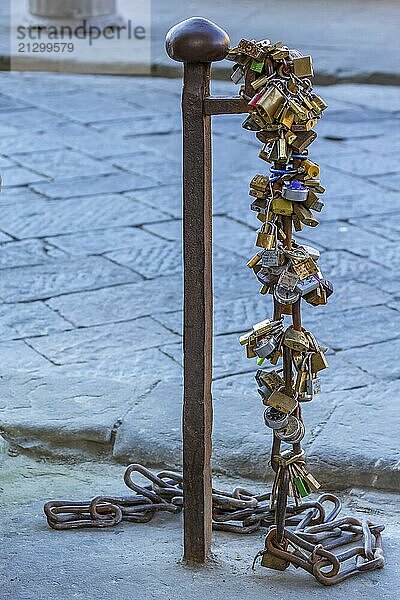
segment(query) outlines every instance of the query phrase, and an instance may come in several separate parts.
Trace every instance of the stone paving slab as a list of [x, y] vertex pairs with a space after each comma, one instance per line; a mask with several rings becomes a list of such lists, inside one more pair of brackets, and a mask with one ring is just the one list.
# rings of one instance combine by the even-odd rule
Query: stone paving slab
[[[29, 195], [25, 201], [22, 192], [20, 197], [21, 202], [15, 201], [17, 194], [9, 201], [6, 194], [8, 190], [5, 190], [5, 206], [0, 202], [2, 209], [2, 228], [10, 235], [19, 239], [52, 236], [76, 232], [84, 232], [99, 229], [111, 229], [115, 227], [129, 225], [139, 225], [158, 221], [160, 216], [159, 212], [149, 207], [144, 207], [136, 201], [121, 195], [113, 194], [82, 197], [76, 197], [58, 202], [52, 202], [40, 195]], [[80, 193], [80, 189], [75, 186], [76, 192]]]
[[64, 319], [58, 314], [50, 309], [44, 302], [39, 301], [30, 303], [4, 304], [0, 305], [0, 342], [21, 339], [26, 339], [27, 337], [46, 336], [51, 333], [63, 331], [72, 327], [70, 323]]
[[39, 239], [29, 239], [31, 240], [16, 241], [9, 243], [4, 243], [0, 248], [0, 268], [10, 268], [32, 266], [48, 263], [52, 259], [61, 259], [66, 257], [66, 254], [49, 243]]
[[36, 153], [21, 153], [14, 155], [14, 159], [23, 166], [52, 179], [66, 179], [79, 176], [83, 173], [87, 176], [92, 175], [102, 175], [111, 173], [116, 170], [107, 164], [95, 159], [88, 157], [83, 157], [82, 154], [74, 150], [50, 150], [46, 152]]
[[123, 192], [156, 186], [156, 182], [150, 178], [144, 178], [136, 176], [132, 174], [111, 174], [104, 176], [96, 177], [72, 178], [59, 183], [55, 182], [41, 183], [33, 185], [32, 189], [45, 197], [54, 199], [61, 198], [61, 199], [75, 197], [77, 193], [81, 196], [91, 196], [97, 194], [118, 193]]
[[[398, 381], [373, 384], [370, 388], [352, 389], [350, 397], [345, 397], [337, 392], [327, 396], [333, 396], [334, 407], [325, 425], [311, 445], [308, 451], [310, 459], [318, 464], [323, 463], [322, 470], [329, 470], [330, 485], [335, 486], [343, 482], [343, 471], [348, 479], [355, 477], [366, 485], [384, 489], [385, 488], [397, 489], [400, 481], [400, 453], [396, 430], [393, 426], [397, 419], [397, 399], [399, 392]], [[332, 445], [332, 437], [329, 433], [330, 421], [335, 423], [335, 439], [341, 441], [337, 445], [334, 455], [328, 456]], [[367, 454], [363, 450], [368, 446]], [[363, 417], [368, 411], [368, 418]]]
[[78, 445], [81, 450], [107, 454], [112, 446], [114, 429], [118, 427], [118, 420], [124, 415], [120, 412], [123, 405], [126, 410], [137, 402], [137, 392], [134, 386], [99, 378], [93, 381], [82, 378], [71, 378], [60, 384], [59, 377], [43, 376], [33, 373], [18, 374], [14, 373], [3, 377], [0, 382], [0, 400], [2, 412], [2, 434], [24, 449], [45, 451], [47, 445], [55, 452], [62, 452], [62, 448], [69, 448], [74, 454], [74, 448]]
[[100, 229], [62, 235], [50, 236], [46, 238], [46, 242], [52, 247], [56, 247], [66, 254], [73, 256], [89, 256], [95, 254], [102, 254], [106, 252], [119, 251], [126, 249], [135, 249], [135, 255], [132, 257], [132, 250], [130, 258], [134, 259], [140, 252], [143, 248], [153, 246], [158, 243], [158, 238], [152, 235], [143, 229], [128, 226], [126, 227], [116, 227]]
[[[160, 312], [178, 310], [182, 304], [182, 277], [174, 275], [163, 278], [161, 286], [159, 280], [146, 281], [139, 284], [122, 285], [114, 288], [106, 287], [95, 292], [85, 292], [53, 298], [48, 301], [49, 306], [64, 317], [73, 322], [79, 327], [83, 327], [130, 320]], [[145, 297], [149, 302], [143, 302]]]
[[[46, 180], [41, 183], [26, 181], [0, 193], [0, 359], [2, 366], [0, 428], [21, 450], [73, 458], [104, 456], [109, 460], [180, 464], [180, 430], [182, 387], [182, 219], [179, 171], [182, 163], [179, 112], [180, 81], [155, 79], [3, 74], [0, 102], [0, 170], [14, 172], [25, 169]], [[319, 91], [333, 105], [321, 125], [314, 156], [321, 155], [322, 181], [328, 187], [319, 229], [305, 228], [296, 238], [321, 249], [321, 269], [336, 287], [327, 307], [304, 307], [304, 321], [329, 348], [330, 369], [322, 374], [323, 393], [304, 409], [308, 426], [306, 442], [312, 466], [326, 485], [346, 486], [349, 482], [398, 490], [398, 456], [386, 424], [397, 425], [393, 399], [399, 394], [399, 300], [398, 255], [400, 203], [396, 188], [400, 170], [388, 148], [400, 148], [398, 127], [398, 89], [387, 87], [387, 99], [379, 86], [329, 86]], [[270, 298], [258, 295], [259, 285], [245, 264], [253, 252], [257, 221], [249, 209], [248, 180], [266, 167], [259, 161], [253, 136], [240, 128], [241, 116], [215, 119], [214, 155], [214, 283], [215, 305], [214, 385], [215, 404], [214, 470], [266, 478], [270, 438], [262, 423], [262, 409], [252, 376], [257, 366], [245, 358], [237, 336], [270, 313]], [[88, 412], [68, 401], [68, 388], [74, 388], [77, 397], [86, 397], [99, 387], [105, 390], [98, 403], [90, 403]], [[33, 117], [47, 113], [42, 131], [25, 127], [26, 114], [18, 122], [17, 113], [28, 113]], [[233, 93], [231, 83], [214, 83], [215, 93]], [[37, 391], [28, 391], [23, 381], [42, 381]], [[155, 115], [164, 94], [167, 101], [158, 122]], [[152, 113], [155, 133], [144, 120]], [[108, 121], [104, 110], [116, 100]], [[386, 176], [388, 159], [395, 175]]]
[[6, 303], [11, 303], [44, 299], [83, 290], [94, 290], [114, 285], [130, 283], [143, 279], [138, 275], [127, 269], [113, 263], [101, 257], [88, 257], [88, 258], [63, 261], [49, 261], [45, 264], [18, 268], [18, 273], [13, 269], [3, 269], [0, 284], [0, 296]]

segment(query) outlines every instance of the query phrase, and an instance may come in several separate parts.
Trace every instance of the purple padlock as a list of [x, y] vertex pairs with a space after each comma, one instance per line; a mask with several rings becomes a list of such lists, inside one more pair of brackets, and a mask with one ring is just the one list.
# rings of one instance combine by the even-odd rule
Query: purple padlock
[[299, 180], [295, 179], [286, 182], [284, 186], [282, 191], [282, 195], [285, 199], [290, 200], [296, 202], [303, 202], [307, 199], [308, 193], [308, 188], [302, 184]]

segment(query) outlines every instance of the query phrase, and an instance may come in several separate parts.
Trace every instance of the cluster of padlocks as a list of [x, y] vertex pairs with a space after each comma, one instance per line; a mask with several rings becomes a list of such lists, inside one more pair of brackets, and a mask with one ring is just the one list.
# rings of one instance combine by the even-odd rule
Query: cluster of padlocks
[[[269, 174], [256, 174], [250, 185], [251, 207], [261, 224], [257, 233], [256, 246], [260, 249], [247, 263], [261, 284], [260, 293], [273, 295], [273, 317], [257, 323], [239, 339], [249, 358], [256, 358], [260, 367], [255, 376], [264, 407], [264, 422], [273, 432], [271, 463], [275, 476], [270, 498], [270, 507], [274, 512], [275, 524], [268, 529], [264, 549], [258, 553], [262, 566], [282, 571], [291, 564], [305, 569], [325, 585], [331, 585], [362, 571], [383, 567], [384, 562], [381, 544], [382, 526], [367, 522], [362, 524], [349, 517], [339, 518], [340, 502], [334, 495], [322, 494], [316, 504], [321, 505], [326, 499], [336, 504], [329, 515], [322, 514], [314, 521], [318, 511], [312, 510], [294, 524], [289, 511], [302, 511], [308, 505], [301, 500], [320, 488], [320, 484], [308, 470], [301, 444], [305, 434], [301, 408], [302, 403], [311, 401], [320, 390], [319, 373], [328, 366], [325, 354], [327, 350], [319, 344], [313, 334], [302, 327], [301, 300], [313, 305], [325, 305], [334, 288], [323, 275], [319, 266], [319, 251], [310, 246], [297, 243], [293, 237], [293, 228], [298, 233], [304, 226], [313, 227], [319, 225], [316, 215], [324, 206], [319, 195], [325, 191], [319, 180], [320, 166], [309, 158], [308, 148], [317, 136], [313, 129], [327, 105], [313, 90], [311, 80], [313, 74], [312, 59], [279, 43], [271, 44], [269, 40], [255, 41], [241, 40], [238, 46], [230, 51], [227, 58], [235, 62], [232, 78], [235, 83], [243, 82], [241, 93], [248, 103], [248, 115], [242, 127], [255, 132], [263, 146], [258, 157], [270, 164]], [[334, 554], [331, 550], [361, 540], [364, 545]], [[285, 328], [284, 315], [291, 315], [292, 323]], [[262, 366], [266, 359], [276, 368], [266, 369]], [[354, 566], [340, 566], [355, 557], [356, 561]], [[289, 506], [288, 497], [293, 497], [295, 507]]]
[[[261, 225], [257, 233], [256, 246], [260, 249], [247, 263], [261, 284], [260, 294], [271, 294], [274, 300], [274, 317], [255, 324], [251, 331], [241, 336], [240, 343], [245, 346], [248, 359], [256, 356], [259, 367], [268, 359], [273, 366], [286, 357], [282, 368], [274, 370], [257, 370], [256, 377], [259, 393], [265, 406], [264, 421], [273, 431], [275, 441], [271, 461], [276, 473], [271, 499], [273, 506], [276, 501], [283, 467], [287, 467], [289, 477], [288, 493], [298, 505], [302, 498], [321, 487], [306, 466], [300, 444], [306, 432], [301, 416], [300, 404], [311, 400], [320, 390], [319, 372], [328, 366], [325, 353], [328, 349], [319, 345], [315, 337], [301, 326], [300, 305], [301, 298], [312, 305], [325, 304], [333, 291], [333, 285], [324, 278], [319, 266], [320, 252], [315, 248], [297, 243], [292, 236], [292, 227], [298, 232], [305, 226], [314, 227], [319, 224], [314, 212], [320, 212], [324, 206], [319, 196], [325, 191], [319, 180], [320, 168], [309, 156], [308, 148], [318, 135], [312, 130], [326, 107], [325, 103], [313, 90], [310, 79], [313, 75], [312, 59], [279, 43], [271, 44], [269, 40], [255, 41], [241, 40], [238, 46], [230, 51], [227, 58], [236, 62], [231, 79], [236, 83], [243, 82], [241, 93], [248, 101], [249, 114], [243, 124], [244, 128], [253, 131], [263, 145], [258, 157], [270, 164], [269, 174], [256, 174], [250, 184], [250, 194], [254, 199], [250, 205]], [[293, 316], [293, 324], [285, 329], [284, 314]], [[280, 451], [280, 442], [288, 444], [290, 448]]]

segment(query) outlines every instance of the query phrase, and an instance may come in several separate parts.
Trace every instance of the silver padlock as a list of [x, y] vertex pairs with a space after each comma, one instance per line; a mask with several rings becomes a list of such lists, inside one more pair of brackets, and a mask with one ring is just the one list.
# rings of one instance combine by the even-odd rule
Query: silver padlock
[[314, 261], [318, 261], [320, 257], [320, 251], [317, 249], [311, 246], [307, 245], [303, 245], [301, 246]]
[[307, 393], [313, 397], [315, 395], [319, 394], [321, 391], [321, 381], [320, 377], [316, 377], [307, 381]]
[[319, 200], [315, 200], [313, 204], [309, 208], [317, 212], [321, 212], [324, 207], [324, 203], [323, 202]]
[[271, 396], [272, 392], [270, 389], [268, 389], [265, 385], [261, 385], [257, 390], [263, 400], [265, 399], [266, 400]]
[[299, 300], [300, 296], [300, 292], [296, 289], [292, 291], [289, 290], [278, 283], [274, 289], [273, 295], [276, 301], [284, 305], [288, 305], [293, 304]]
[[264, 421], [266, 426], [270, 428], [275, 430], [279, 430], [287, 426], [289, 417], [289, 415], [279, 411], [272, 407], [267, 407], [264, 412]]
[[307, 200], [308, 194], [308, 188], [302, 184], [299, 180], [295, 179], [286, 182], [282, 190], [282, 196], [286, 199], [295, 202], [303, 202]]
[[268, 250], [267, 249], [263, 251], [261, 259], [262, 268], [273, 267], [275, 267], [279, 265], [279, 253], [278, 249], [274, 249]]
[[311, 276], [307, 278], [298, 282], [296, 286], [296, 288], [300, 293], [302, 296], [307, 294], [313, 291], [318, 288], [319, 284], [319, 280], [315, 277]]
[[273, 294], [275, 300], [281, 304], [287, 305], [295, 303], [300, 297], [300, 291], [296, 288], [299, 278], [294, 274], [285, 269], [280, 276], [279, 280], [274, 289]]
[[301, 421], [292, 415], [289, 415], [288, 422], [286, 426], [281, 429], [275, 431], [276, 437], [280, 440], [284, 442], [292, 444], [300, 442], [303, 438], [305, 434], [305, 430], [304, 425]]
[[269, 358], [273, 354], [276, 349], [278, 345], [278, 341], [276, 337], [272, 336], [268, 338], [263, 338], [259, 343], [254, 349], [255, 354], [260, 358]]
[[296, 274], [292, 273], [286, 269], [284, 271], [283, 270], [279, 279], [279, 284], [281, 285], [290, 291], [292, 291], [295, 289], [297, 282], [298, 284], [299, 279]]
[[265, 199], [256, 198], [250, 205], [251, 210], [261, 214], [266, 215], [268, 211], [269, 206], [269, 202]]
[[309, 402], [313, 400], [313, 395], [308, 392], [309, 391], [304, 391], [299, 394], [298, 399], [299, 402]]
[[244, 77], [244, 70], [242, 65], [238, 64], [237, 64], [233, 66], [233, 70], [231, 76], [231, 80], [236, 84], [240, 83], [243, 79]]

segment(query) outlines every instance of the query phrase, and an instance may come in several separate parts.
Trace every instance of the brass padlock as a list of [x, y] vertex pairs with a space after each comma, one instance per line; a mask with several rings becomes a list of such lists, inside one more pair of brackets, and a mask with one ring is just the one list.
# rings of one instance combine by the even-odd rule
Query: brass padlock
[[250, 268], [252, 268], [260, 262], [261, 258], [261, 253], [257, 253], [247, 262], [247, 266]]
[[259, 336], [263, 335], [267, 333], [273, 329], [276, 328], [276, 323], [272, 321], [269, 320], [271, 319], [266, 319], [253, 325], [252, 331], [255, 336]]
[[256, 242], [256, 246], [266, 249], [270, 250], [274, 248], [276, 243], [276, 226], [272, 223], [270, 221], [266, 221], [258, 232]]
[[309, 304], [316, 305], [323, 305], [327, 304], [327, 297], [326, 292], [322, 286], [321, 285], [317, 287], [317, 289], [305, 295], [304, 294], [304, 298]]
[[274, 50], [270, 51], [270, 56], [275, 60], [281, 60], [285, 59], [289, 57], [289, 49], [285, 46], [281, 48], [275, 48]]
[[310, 365], [311, 363], [311, 369], [312, 373], [316, 373], [329, 367], [328, 362], [323, 351], [319, 350], [320, 351], [314, 352], [312, 353], [311, 360]]
[[291, 201], [284, 198], [280, 196], [274, 198], [271, 204], [271, 209], [274, 214], [279, 214], [285, 216], [290, 216], [293, 212], [293, 205]]
[[264, 193], [268, 191], [269, 191], [270, 187], [269, 177], [265, 175], [260, 174], [256, 174], [252, 179], [250, 183], [250, 188]]
[[259, 152], [258, 157], [263, 160], [267, 162], [270, 162], [269, 156], [270, 152], [270, 148], [268, 144], [265, 144]]
[[290, 128], [294, 121], [295, 114], [292, 109], [288, 106], [283, 108], [283, 110], [279, 118], [280, 123], [289, 129], [291, 129]]
[[270, 406], [283, 413], [288, 414], [292, 413], [298, 406], [298, 402], [293, 398], [287, 395], [281, 390], [285, 389], [283, 387], [273, 391], [269, 397], [264, 399], [263, 402], [265, 405]]
[[261, 58], [263, 54], [263, 49], [260, 48], [256, 42], [244, 39], [241, 39], [237, 47], [237, 51], [257, 60]]
[[278, 140], [280, 136], [279, 131], [277, 126], [276, 130], [266, 131], [264, 130], [257, 132], [256, 137], [264, 144], [268, 144], [271, 142]]
[[297, 371], [296, 382], [295, 380], [294, 390], [296, 394], [301, 394], [305, 390], [307, 379], [307, 375], [306, 371], [301, 368]]
[[317, 114], [319, 114], [324, 111], [327, 107], [328, 105], [323, 101], [321, 97], [314, 93], [312, 93], [310, 99], [310, 100], [313, 105], [314, 109]]
[[293, 214], [292, 216], [292, 220], [294, 228], [296, 232], [302, 231], [303, 227], [303, 225], [299, 219], [298, 219], [297, 215]]
[[318, 177], [320, 173], [320, 169], [319, 165], [312, 161], [308, 159], [302, 163], [302, 167], [303, 167], [308, 177], [314, 178]]
[[291, 130], [294, 132], [308, 132], [312, 130], [315, 126], [317, 123], [317, 119], [309, 119], [304, 121], [295, 123], [292, 125]]
[[306, 208], [303, 204], [295, 203], [293, 206], [294, 213], [301, 222], [308, 226], [312, 227], [316, 227], [319, 223], [319, 222], [314, 216], [310, 210]]
[[267, 204], [267, 198], [256, 198], [258, 199], [252, 201], [250, 205], [251, 210], [256, 211], [254, 212], [260, 213], [265, 215], [268, 211], [269, 205], [269, 201]]
[[309, 346], [309, 342], [306, 335], [303, 331], [298, 331], [293, 328], [293, 326], [289, 326], [286, 331], [284, 336], [283, 343], [288, 347], [293, 350], [300, 352], [304, 352], [308, 350]]
[[249, 191], [249, 195], [254, 197], [258, 199], [266, 199], [268, 195], [268, 191], [261, 191], [257, 189], [251, 187]]
[[250, 359], [256, 357], [256, 353], [254, 351], [254, 345], [252, 345], [248, 344], [247, 346], [246, 344], [246, 357]]
[[269, 362], [274, 366], [276, 366], [282, 354], [281, 350], [281, 346], [280, 344], [269, 358]]
[[292, 266], [293, 270], [296, 274], [300, 280], [304, 280], [318, 273], [319, 271], [318, 267], [314, 260], [310, 256], [304, 259], [299, 261], [293, 261]]
[[270, 86], [264, 93], [257, 103], [257, 109], [259, 114], [268, 122], [273, 123], [276, 115], [278, 111], [282, 109], [286, 101], [285, 97], [276, 87]]
[[314, 77], [314, 74], [312, 62], [312, 56], [303, 56], [301, 57], [293, 59], [293, 65], [294, 73], [297, 77], [301, 78], [306, 77]]
[[257, 382], [260, 387], [265, 386], [271, 391], [276, 390], [284, 386], [284, 379], [279, 375], [278, 371], [273, 370], [271, 371], [258, 370], [255, 376]]
[[297, 137], [297, 135], [291, 131], [289, 129], [285, 134], [285, 138], [289, 145], [290, 145], [294, 147], [293, 144]]
[[[274, 548], [275, 550], [274, 542], [276, 542], [276, 529], [270, 529], [267, 534], [265, 540], [265, 549], [258, 554], [262, 554], [261, 566], [277, 570], [283, 571], [290, 565], [290, 561], [283, 559], [279, 557], [274, 554]], [[280, 548], [287, 552], [289, 541], [285, 536], [280, 543]]]
[[282, 571], [289, 567], [290, 562], [282, 558], [275, 555], [268, 551], [263, 551], [261, 562], [261, 566], [272, 569]]
[[255, 111], [253, 112], [251, 112], [251, 118], [258, 127], [260, 129], [264, 129], [266, 126], [266, 121]]
[[257, 252], [249, 261], [247, 264], [250, 270], [251, 269], [257, 265], [260, 262], [261, 258], [261, 253]]
[[263, 87], [268, 81], [268, 77], [267, 75], [263, 75], [251, 83], [252, 88], [256, 91]]
[[239, 341], [240, 345], [247, 345], [249, 342], [251, 335], [252, 337], [253, 331], [249, 331], [239, 337]]
[[285, 138], [281, 137], [276, 141], [272, 144], [270, 152], [268, 154], [268, 161], [271, 162], [285, 160], [288, 158], [288, 146]]
[[301, 98], [303, 103], [307, 108], [309, 110], [313, 112], [314, 112], [314, 107], [312, 103], [308, 97], [300, 91], [298, 93]]
[[275, 233], [274, 238], [274, 244], [272, 248], [263, 248], [261, 259], [263, 268], [270, 267], [278, 267], [280, 260], [280, 253], [278, 245], [278, 231], [276, 225], [268, 221], [264, 224], [267, 226], [269, 224], [273, 228]]
[[257, 124], [253, 118], [253, 115], [249, 115], [242, 124], [242, 127], [247, 130], [252, 131], [258, 132], [261, 128], [261, 126]]
[[293, 148], [299, 152], [303, 152], [317, 137], [317, 132], [309, 130], [311, 131], [299, 131], [295, 134], [295, 138], [290, 143], [293, 147]]
[[289, 106], [292, 111], [293, 111], [294, 115], [294, 121], [296, 122], [300, 122], [307, 121], [308, 119], [308, 111], [302, 106], [299, 103], [292, 99], [290, 99], [289, 102]]
[[319, 198], [313, 189], [309, 187], [308, 189], [308, 193], [306, 201], [304, 202], [304, 206], [309, 209], [311, 209], [314, 204], [319, 201]]

